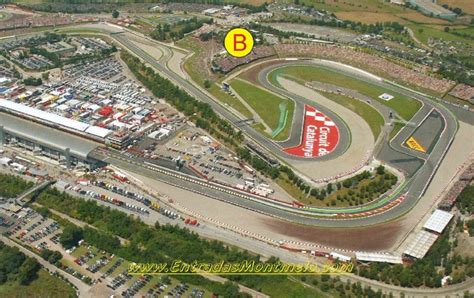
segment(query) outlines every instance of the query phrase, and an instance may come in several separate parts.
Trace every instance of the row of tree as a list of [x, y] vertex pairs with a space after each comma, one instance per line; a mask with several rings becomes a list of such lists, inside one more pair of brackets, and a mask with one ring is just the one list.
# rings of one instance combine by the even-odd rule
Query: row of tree
[[205, 24], [212, 24], [213, 19], [209, 18], [199, 19], [196, 17], [192, 17], [192, 18], [180, 21], [176, 23], [173, 27], [167, 23], [163, 24], [159, 24], [155, 29], [155, 30], [150, 33], [150, 36], [154, 39], [162, 41], [170, 39], [174, 40], [178, 40], [182, 38], [187, 34], [202, 27]]
[[[86, 222], [100, 229], [84, 228], [69, 225], [64, 228], [59, 240], [67, 247], [76, 246], [79, 239], [84, 239], [86, 243], [119, 256], [129, 261], [150, 263], [167, 262], [177, 259], [190, 263], [195, 260], [202, 262], [211, 263], [223, 261], [227, 262], [258, 261], [260, 257], [248, 253], [214, 240], [205, 240], [189, 230], [170, 225], [161, 225], [157, 222], [154, 227], [146, 225], [138, 219], [107, 207], [97, 205], [95, 201], [86, 201], [70, 196], [55, 189], [46, 189], [38, 198], [38, 202], [45, 206]], [[180, 281], [200, 286], [209, 290], [221, 297], [249, 297], [249, 295], [240, 293], [236, 282], [265, 293], [272, 292], [286, 291], [291, 297], [312, 297], [318, 293], [316, 289], [307, 288], [296, 281], [290, 281], [287, 276], [235, 275], [225, 277], [231, 280], [223, 284], [209, 280], [197, 275], [177, 276]], [[126, 245], [120, 245], [117, 235], [129, 241]], [[280, 260], [271, 256], [266, 262], [275, 263]]]
[[0, 174], [0, 197], [7, 198], [14, 198], [16, 197], [27, 189], [31, 188], [34, 184], [18, 177], [13, 175], [7, 174]]
[[1, 285], [7, 282], [17, 282], [22, 285], [27, 285], [37, 278], [37, 273], [41, 268], [40, 264], [34, 259], [26, 256], [15, 247], [11, 247], [6, 245], [0, 241], [0, 285]]
[[456, 205], [461, 212], [465, 214], [473, 214], [474, 212], [474, 185], [467, 185], [459, 195], [456, 202]]
[[[247, 252], [228, 247], [219, 242], [202, 239], [196, 234], [187, 229], [183, 229], [177, 226], [166, 225], [160, 226], [157, 221], [155, 227], [150, 227], [138, 219], [116, 210], [98, 205], [95, 201], [86, 201], [72, 197], [55, 189], [46, 189], [38, 198], [38, 202], [44, 206], [62, 212], [101, 229], [81, 228], [71, 224], [64, 227], [63, 232], [60, 237], [60, 243], [67, 248], [77, 245], [78, 241], [83, 239], [89, 244], [133, 262], [153, 263], [160, 262], [171, 262], [175, 259], [190, 263], [195, 260], [202, 262], [214, 263], [224, 259], [230, 262], [245, 260], [258, 260], [258, 257], [252, 256]], [[218, 283], [210, 282], [198, 276], [182, 277], [183, 281], [195, 284], [203, 284], [219, 295], [229, 294], [229, 297], [242, 297], [234, 283], [223, 286]], [[126, 246], [121, 245], [118, 236], [130, 241]]]

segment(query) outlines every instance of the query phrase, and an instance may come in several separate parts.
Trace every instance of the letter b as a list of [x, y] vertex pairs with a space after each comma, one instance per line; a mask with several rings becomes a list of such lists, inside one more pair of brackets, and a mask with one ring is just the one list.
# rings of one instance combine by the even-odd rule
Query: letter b
[[234, 37], [234, 51], [244, 51], [247, 47], [246, 40], [246, 36], [242, 34], [235, 34]]

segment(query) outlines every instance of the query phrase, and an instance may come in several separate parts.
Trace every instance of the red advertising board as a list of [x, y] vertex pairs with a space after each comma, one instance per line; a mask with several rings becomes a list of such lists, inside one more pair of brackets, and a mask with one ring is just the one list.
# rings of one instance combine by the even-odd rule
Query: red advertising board
[[317, 158], [331, 153], [336, 147], [339, 141], [339, 131], [335, 123], [328, 117], [326, 115], [315, 108], [305, 104], [305, 112], [301, 143], [297, 146], [283, 149], [288, 154], [300, 157], [309, 158]]

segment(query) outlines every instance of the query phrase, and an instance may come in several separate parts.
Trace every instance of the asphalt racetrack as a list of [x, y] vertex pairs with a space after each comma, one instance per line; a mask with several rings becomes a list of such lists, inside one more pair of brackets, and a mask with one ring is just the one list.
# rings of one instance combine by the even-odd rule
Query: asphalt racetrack
[[[172, 175], [159, 174], [143, 165], [109, 156], [107, 161], [130, 171], [144, 173], [154, 179], [157, 174], [163, 182], [180, 185], [187, 190], [203, 193], [211, 197], [242, 207], [292, 222], [308, 225], [331, 227], [352, 227], [372, 225], [390, 221], [407, 213], [418, 201], [425, 191], [454, 139], [457, 129], [457, 122], [455, 117], [448, 109], [424, 95], [387, 81], [352, 67], [322, 60], [281, 60], [276, 60], [272, 68], [295, 64], [317, 65], [329, 68], [349, 76], [365, 80], [388, 89], [421, 101], [423, 105], [410, 121], [411, 125], [406, 126], [390, 141], [384, 138], [380, 149], [376, 153], [376, 158], [404, 172], [407, 178], [405, 183], [389, 197], [383, 197], [370, 205], [346, 208], [297, 208], [251, 196], [243, 197], [232, 192], [226, 192], [222, 189], [203, 186], [196, 181], [185, 181]], [[166, 54], [158, 61], [133, 43], [128, 37], [141, 38], [147, 41], [151, 40], [130, 32], [117, 32], [116, 28], [106, 24], [95, 24], [102, 30], [106, 32], [122, 46], [140, 58], [197, 99], [207, 103], [219, 114], [233, 124], [242, 121], [206, 92], [170, 69], [167, 62], [170, 56]], [[413, 133], [433, 109], [437, 110], [444, 122], [444, 128], [432, 150], [429, 154], [412, 150], [402, 145]], [[346, 151], [350, 131], [342, 119], [324, 107], [316, 106], [334, 121], [340, 129], [340, 138], [338, 146], [332, 153], [323, 157], [329, 161], [337, 157], [338, 150]], [[250, 126], [239, 127], [246, 136], [276, 156], [282, 157], [282, 146], [260, 134]], [[272, 69], [261, 71], [260, 78], [265, 87], [277, 93], [286, 95], [303, 107], [306, 101], [268, 82], [266, 74]], [[335, 214], [351, 214], [372, 211], [388, 205], [395, 201], [399, 202], [395, 206], [382, 212], [350, 218], [338, 218]], [[301, 138], [301, 130], [293, 130], [292, 137], [300, 143]], [[321, 159], [306, 159], [307, 163], [316, 160], [320, 163]]]
[[[312, 208], [308, 210], [294, 209], [237, 197], [230, 195], [215, 195], [220, 199], [236, 205], [292, 222], [308, 225], [335, 227], [350, 227], [371, 225], [389, 221], [402, 215], [409, 211], [417, 202], [426, 189], [441, 161], [453, 140], [457, 129], [457, 124], [454, 115], [445, 108], [422, 95], [405, 89], [350, 68], [346, 69], [342, 66], [336, 64], [332, 69], [342, 72], [346, 75], [364, 79], [386, 88], [422, 101], [424, 105], [409, 122], [416, 123], [415, 127], [407, 126], [390, 142], [384, 141], [377, 158], [401, 170], [407, 175], [408, 179], [404, 185], [392, 196], [382, 202], [386, 204], [398, 199], [401, 195], [405, 194], [404, 199], [398, 205], [381, 213], [377, 213], [370, 216], [341, 219], [327, 216], [336, 213], [366, 211], [369, 207], [356, 207], [349, 210], [332, 208]], [[445, 122], [445, 128], [441, 134], [439, 140], [426, 160], [422, 161], [413, 150], [407, 149], [401, 145], [407, 139], [435, 106]], [[166, 65], [160, 63], [129, 41], [125, 34], [115, 34], [115, 38], [128, 49], [154, 67], [161, 73], [176, 83], [199, 100], [209, 103], [221, 116], [234, 123], [240, 120], [212, 98], [193, 84], [168, 69]], [[243, 132], [261, 146], [275, 154], [281, 156], [281, 145], [274, 142], [264, 137], [249, 126], [242, 126]], [[300, 98], [268, 82], [267, 75], [272, 69], [268, 69], [259, 74], [265, 87], [277, 93], [286, 95], [291, 98], [303, 108], [307, 101]], [[331, 68], [332, 64], [316, 60], [304, 61], [285, 61], [275, 62], [273, 68], [294, 64], [322, 65]], [[323, 107], [318, 107], [336, 122], [340, 121], [338, 127], [346, 127], [342, 119]], [[301, 136], [301, 130], [293, 130], [292, 137], [299, 144]], [[341, 136], [338, 148], [344, 148], [343, 128], [341, 131]], [[302, 116], [299, 124], [296, 118], [294, 125], [302, 127]], [[349, 128], [345, 131], [349, 134]], [[192, 185], [188, 182], [188, 188]]]

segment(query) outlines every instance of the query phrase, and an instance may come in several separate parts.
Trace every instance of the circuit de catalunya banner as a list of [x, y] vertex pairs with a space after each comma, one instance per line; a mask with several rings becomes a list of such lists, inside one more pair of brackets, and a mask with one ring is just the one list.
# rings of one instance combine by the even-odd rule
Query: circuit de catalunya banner
[[333, 121], [322, 112], [311, 106], [305, 105], [303, 130], [302, 133], [302, 140], [299, 146], [283, 149], [283, 151], [291, 155], [306, 158], [317, 158], [331, 153], [336, 147], [339, 141], [339, 130]]

